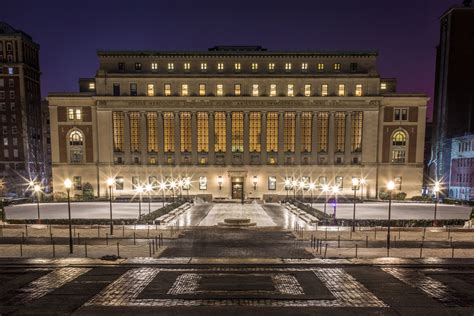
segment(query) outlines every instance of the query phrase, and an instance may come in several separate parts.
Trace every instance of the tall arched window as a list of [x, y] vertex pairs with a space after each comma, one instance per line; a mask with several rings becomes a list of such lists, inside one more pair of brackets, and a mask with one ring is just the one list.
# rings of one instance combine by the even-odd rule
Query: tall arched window
[[406, 152], [407, 136], [405, 132], [400, 130], [395, 132], [392, 136], [392, 144], [391, 142], [392, 148], [392, 163], [405, 163], [406, 156]]
[[83, 134], [79, 131], [77, 130], [73, 130], [69, 135], [69, 159], [70, 163], [81, 163], [83, 162], [84, 150], [84, 138]]

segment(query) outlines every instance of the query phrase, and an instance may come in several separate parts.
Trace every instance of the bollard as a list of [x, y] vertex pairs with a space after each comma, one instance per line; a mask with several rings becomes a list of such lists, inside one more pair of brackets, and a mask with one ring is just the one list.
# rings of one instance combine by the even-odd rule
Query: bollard
[[106, 239], [105, 237], [106, 245], [108, 245], [108, 233], [106, 233]]
[[80, 235], [78, 232], [77, 237], [77, 244], [80, 245]]
[[133, 242], [135, 246], [136, 244], [136, 234], [134, 230], [133, 235]]
[[22, 243], [25, 243], [25, 235], [23, 231], [22, 234]]
[[125, 225], [122, 225], [122, 236], [123, 238], [125, 233], [124, 226]]
[[26, 223], [25, 225], [25, 234], [27, 238], [28, 236], [28, 227]]
[[149, 243], [149, 257], [152, 257], [151, 242], [149, 241], [148, 245]]
[[338, 248], [340, 248], [340, 235], [338, 235]]
[[23, 243], [20, 243], [20, 255], [22, 258], [23, 254]]
[[366, 248], [368, 248], [368, 235], [366, 235]]
[[320, 251], [319, 250], [319, 239], [317, 239], [316, 244], [316, 252]]
[[88, 257], [87, 250], [87, 242], [84, 244], [85, 248], [85, 257], [87, 258]]
[[120, 245], [118, 241], [117, 244], [117, 257], [120, 257]]
[[152, 239], [153, 254], [155, 254], [155, 248], [156, 250], [155, 246], [156, 248], [155, 244], [155, 240]]
[[158, 249], [158, 238], [159, 237], [155, 236], [155, 250]]
[[355, 258], [358, 258], [358, 246], [356, 243], [355, 248]]
[[55, 258], [55, 244], [53, 241], [52, 246], [53, 258]]
[[324, 257], [325, 259], [327, 254], [327, 249], [328, 245], [326, 242], [325, 246]]

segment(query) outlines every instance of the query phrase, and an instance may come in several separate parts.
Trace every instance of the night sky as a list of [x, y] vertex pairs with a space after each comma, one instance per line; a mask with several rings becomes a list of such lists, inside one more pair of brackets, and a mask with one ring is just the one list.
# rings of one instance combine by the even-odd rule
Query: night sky
[[93, 77], [97, 68], [96, 49], [144, 50], [204, 50], [215, 45], [261, 45], [271, 50], [375, 50], [379, 52], [379, 71], [381, 76], [398, 78], [398, 92], [424, 92], [432, 97], [435, 71], [435, 50], [439, 37], [439, 16], [451, 6], [463, 2], [459, 0], [406, 0], [388, 1], [384, 0], [278, 1], [241, 0], [237, 1], [194, 1], [190, 0], [174, 1], [81, 1], [20, 0], [16, 1], [2, 1], [0, 19], [29, 34], [41, 45], [42, 95], [47, 96], [47, 92], [78, 91], [78, 77]]

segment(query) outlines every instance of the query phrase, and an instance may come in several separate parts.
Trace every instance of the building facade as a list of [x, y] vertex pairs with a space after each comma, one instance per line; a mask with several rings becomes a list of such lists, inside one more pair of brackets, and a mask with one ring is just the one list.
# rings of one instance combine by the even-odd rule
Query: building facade
[[[78, 191], [86, 181], [94, 186], [96, 195], [106, 196], [106, 178], [115, 177], [114, 194], [132, 195], [139, 184], [168, 182], [172, 179], [189, 178], [191, 182], [189, 194], [226, 198], [255, 198], [276, 199], [291, 194], [308, 194], [309, 183], [338, 185], [343, 195], [352, 193], [352, 177], [365, 178], [364, 196], [375, 199], [388, 180], [396, 180], [398, 190], [418, 196], [422, 187], [424, 138], [427, 96], [422, 94], [397, 94], [395, 79], [381, 79], [376, 68], [377, 54], [372, 52], [270, 52], [258, 46], [250, 47], [217, 46], [208, 51], [196, 52], [136, 52], [98, 51], [100, 65], [95, 78], [80, 79], [80, 93], [50, 93], [49, 98], [53, 179], [55, 191], [61, 191], [60, 184], [67, 178], [73, 179]], [[287, 186], [295, 180], [307, 183], [300, 189]]]
[[462, 6], [455, 6], [446, 11], [440, 18], [440, 39], [437, 51], [434, 106], [433, 117], [433, 133], [432, 150], [430, 163], [431, 177], [442, 182], [449, 182], [451, 156], [450, 139], [474, 133], [474, 90], [471, 83], [474, 70], [474, 46], [472, 38], [474, 31], [474, 10], [471, 6], [471, 1], [464, 1]]
[[449, 197], [454, 199], [471, 201], [474, 200], [474, 134], [473, 134], [451, 139], [451, 155], [449, 185]]
[[16, 29], [5, 23], [0, 22], [0, 123], [1, 127], [0, 132], [1, 141], [0, 146], [0, 176], [6, 184], [8, 192], [23, 193], [25, 181], [33, 180], [41, 181], [44, 175], [44, 158], [42, 149], [40, 79], [39, 56], [39, 46], [28, 34]]

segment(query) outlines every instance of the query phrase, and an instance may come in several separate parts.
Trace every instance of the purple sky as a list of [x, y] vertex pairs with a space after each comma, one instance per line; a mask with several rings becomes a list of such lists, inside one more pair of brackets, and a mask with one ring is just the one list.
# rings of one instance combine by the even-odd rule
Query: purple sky
[[164, 1], [121, 1], [117, 0], [73, 1], [30, 0], [26, 1], [3, 1], [0, 13], [0, 19], [30, 34], [41, 45], [42, 93], [44, 97], [49, 92], [78, 91], [77, 78], [94, 76], [97, 66], [96, 49], [148, 50], [204, 50], [215, 45], [261, 45], [271, 50], [374, 50], [379, 51], [379, 69], [381, 76], [398, 78], [398, 92], [424, 92], [432, 97], [435, 71], [435, 48], [438, 42], [439, 23], [438, 18], [450, 6], [462, 3], [462, 0], [399, 0], [395, 1], [369, 0], [359, 1], [347, 0], [269, 1], [265, 0], [215, 1], [170, 0]]

